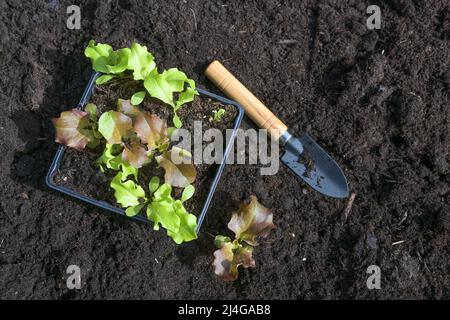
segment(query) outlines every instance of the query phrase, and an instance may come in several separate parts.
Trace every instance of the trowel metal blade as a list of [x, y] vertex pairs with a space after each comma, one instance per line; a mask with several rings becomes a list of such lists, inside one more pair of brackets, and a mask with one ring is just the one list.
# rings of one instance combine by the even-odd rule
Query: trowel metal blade
[[328, 196], [338, 198], [344, 198], [348, 196], [348, 186], [347, 181], [340, 167], [309, 135], [305, 134], [300, 138], [293, 137], [288, 140], [285, 146], [286, 150], [285, 154], [281, 158], [282, 162], [286, 165], [298, 176], [314, 189]]

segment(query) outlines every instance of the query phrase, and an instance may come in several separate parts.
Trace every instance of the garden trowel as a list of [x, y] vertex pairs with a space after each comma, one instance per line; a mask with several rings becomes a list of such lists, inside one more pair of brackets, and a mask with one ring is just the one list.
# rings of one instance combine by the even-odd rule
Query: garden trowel
[[342, 171], [335, 161], [308, 135], [306, 134], [299, 138], [293, 136], [289, 133], [285, 124], [280, 120], [217, 60], [209, 65], [205, 71], [205, 75], [222, 91], [228, 96], [240, 104], [244, 109], [246, 114], [260, 127], [267, 130], [271, 137], [279, 141], [284, 144], [285, 152], [281, 159], [292, 171], [314, 189], [328, 196], [338, 198], [344, 198], [348, 196], [348, 187], [346, 179]]

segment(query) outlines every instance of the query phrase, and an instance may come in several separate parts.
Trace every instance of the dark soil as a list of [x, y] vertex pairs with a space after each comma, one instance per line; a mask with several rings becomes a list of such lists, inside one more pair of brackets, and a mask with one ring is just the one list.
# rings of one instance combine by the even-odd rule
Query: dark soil
[[[102, 143], [97, 148], [80, 152], [69, 148], [65, 152], [60, 168], [54, 178], [55, 183], [68, 188], [91, 198], [107, 202], [120, 208], [120, 205], [116, 203], [113, 189], [108, 187], [111, 181], [117, 172], [105, 168], [105, 173], [101, 173], [94, 163], [103, 152], [104, 144]], [[202, 122], [202, 138], [206, 131], [213, 128], [221, 131], [225, 138], [226, 130], [233, 128], [234, 121], [238, 113], [236, 107], [229, 105], [225, 105], [205, 97], [198, 97], [194, 102], [187, 104], [180, 109], [178, 113], [183, 122], [183, 128], [189, 131], [194, 137], [194, 122]], [[107, 84], [96, 88], [89, 102], [96, 104], [99, 115], [105, 111], [117, 109], [117, 98], [129, 99], [135, 91], [130, 86], [134, 81], [113, 81]], [[218, 165], [196, 164], [197, 175], [194, 184], [196, 191], [195, 196], [185, 204], [186, 210], [198, 216], [201, 212], [215, 174]], [[142, 110], [157, 115], [167, 122], [168, 127], [173, 126], [172, 121], [173, 114], [170, 108], [148, 96], [138, 107]], [[138, 181], [139, 185], [149, 194], [148, 183], [153, 176], [157, 176], [164, 182], [164, 170], [158, 167], [155, 160], [139, 170]], [[219, 122], [213, 120], [213, 112], [221, 108], [225, 109], [225, 113]], [[181, 195], [182, 189], [174, 187], [173, 194], [178, 199]], [[194, 153], [194, 141], [192, 137], [189, 152]], [[202, 141], [202, 150], [208, 145], [212, 141]], [[177, 145], [179, 141], [173, 141], [171, 145]], [[141, 213], [145, 216], [144, 209]]]
[[[447, 0], [337, 1], [235, 1], [211, 2], [198, 1], [154, 2], [130, 0], [96, 1], [26, 1], [0, 0], [0, 53], [3, 75], [0, 81], [2, 108], [0, 119], [0, 179], [2, 186], [0, 213], [0, 298], [59, 298], [63, 299], [104, 298], [212, 298], [339, 299], [450, 298], [450, 178], [449, 174], [450, 132], [449, 92], [450, 86], [450, 5]], [[346, 200], [330, 199], [310, 190], [284, 166], [275, 176], [261, 176], [257, 165], [229, 165], [225, 170], [199, 240], [183, 246], [177, 246], [162, 232], [152, 232], [149, 226], [122, 218], [49, 190], [43, 181], [56, 149], [50, 119], [77, 103], [92, 70], [82, 51], [91, 38], [120, 47], [127, 46], [134, 40], [147, 45], [163, 68], [179, 67], [207, 89], [216, 90], [202, 75], [206, 65], [215, 58], [221, 60], [297, 134], [306, 131], [331, 154], [344, 169], [352, 192], [357, 194], [348, 218], [343, 217]], [[243, 270], [235, 283], [222, 283], [212, 273], [213, 234], [227, 233], [226, 224], [239, 201], [254, 193], [264, 205], [274, 210], [274, 222], [278, 227], [255, 251], [256, 269]], [[64, 280], [66, 268], [72, 264], [80, 265], [82, 272], [82, 290], [69, 291]], [[382, 12], [382, 28], [373, 32], [366, 29], [366, 6], [378, 3]], [[81, 30], [66, 29], [66, 6], [79, 3], [82, 11]], [[381, 268], [381, 290], [367, 290], [367, 267], [375, 264]], [[254, 126], [246, 118], [242, 128]]]

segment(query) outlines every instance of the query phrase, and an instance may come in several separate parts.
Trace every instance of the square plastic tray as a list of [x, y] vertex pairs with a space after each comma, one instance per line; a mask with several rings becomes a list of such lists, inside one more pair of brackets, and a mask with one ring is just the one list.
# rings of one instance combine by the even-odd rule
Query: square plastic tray
[[[222, 173], [226, 164], [226, 160], [233, 146], [237, 131], [244, 115], [244, 111], [240, 105], [233, 101], [199, 88], [196, 89], [200, 93], [200, 97], [207, 97], [227, 105], [232, 105], [237, 109], [238, 114], [234, 121], [233, 130], [231, 137], [227, 143], [223, 158], [215, 173], [213, 180], [209, 188], [208, 194], [197, 222], [197, 233], [199, 232], [211, 202]], [[111, 213], [127, 216], [124, 210], [104, 201], [95, 199], [81, 194], [71, 189], [55, 184], [54, 177], [60, 166], [64, 155], [65, 147], [59, 146], [46, 177], [46, 183], [50, 188], [90, 204], [106, 210]], [[95, 80], [101, 75], [95, 72], [91, 77], [77, 107], [79, 110], [83, 109], [89, 100], [95, 88]], [[138, 215], [130, 218], [135, 220], [147, 223], [152, 222], [143, 216]]]

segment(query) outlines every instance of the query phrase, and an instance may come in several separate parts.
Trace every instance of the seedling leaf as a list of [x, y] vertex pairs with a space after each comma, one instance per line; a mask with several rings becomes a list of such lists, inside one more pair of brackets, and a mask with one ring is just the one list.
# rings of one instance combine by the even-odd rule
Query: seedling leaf
[[99, 166], [101, 171], [104, 172], [104, 165], [108, 168], [116, 171], [120, 169], [120, 165], [122, 161], [120, 154], [118, 156], [117, 153], [120, 152], [120, 146], [118, 145], [106, 144], [103, 152], [101, 156], [95, 161], [95, 165]]
[[120, 165], [121, 172], [123, 173], [122, 178], [125, 179], [129, 176], [132, 175], [137, 181], [138, 169], [129, 164], [121, 162]]
[[167, 74], [163, 73], [164, 74], [159, 74], [155, 68], [145, 80], [144, 85], [145, 88], [151, 96], [160, 100], [174, 107], [173, 96], [173, 90], [166, 78]]
[[139, 205], [127, 208], [125, 211], [125, 212], [128, 217], [132, 217], [137, 215], [142, 209], [145, 205], [146, 204], [142, 204], [140, 205]]
[[176, 110], [177, 110], [184, 104], [193, 101], [195, 96], [197, 93], [197, 92], [189, 87], [185, 90], [186, 91], [181, 92], [176, 103], [175, 111]]
[[139, 143], [135, 141], [132, 141], [132, 142], [124, 144], [124, 149], [122, 153], [122, 157], [123, 161], [129, 164], [135, 168], [140, 168], [149, 161], [149, 159], [147, 155], [147, 151], [144, 146], [143, 146]]
[[108, 69], [106, 66], [106, 62], [113, 51], [112, 46], [105, 44], [100, 44], [95, 45], [95, 41], [91, 40], [88, 45], [84, 52], [86, 57], [90, 58], [94, 71], [105, 73], [109, 73]]
[[158, 176], [153, 176], [150, 181], [149, 184], [149, 189], [151, 193], [153, 193], [158, 189], [160, 184], [160, 180]]
[[156, 157], [155, 158], [159, 165], [164, 168], [165, 172], [165, 183], [170, 184], [171, 186], [184, 188], [195, 181], [196, 175], [197, 173], [192, 161], [191, 155], [186, 151], [180, 148], [174, 147], [170, 150], [165, 152], [161, 155]]
[[91, 126], [88, 113], [77, 109], [73, 109], [71, 110], [62, 112], [59, 118], [52, 119], [56, 132], [56, 136], [55, 141], [64, 145], [80, 151], [84, 149], [89, 142], [96, 141], [92, 131], [89, 127]]
[[122, 113], [132, 118], [133, 119], [137, 117], [140, 113], [141, 112], [137, 107], [132, 104], [130, 100], [128, 100], [118, 99], [117, 107], [117, 111]]
[[182, 127], [182, 123], [178, 115], [175, 113], [172, 120], [175, 127], [176, 128], [178, 129]]
[[[100, 43], [96, 45], [92, 39], [85, 50], [85, 56], [91, 59], [91, 62], [94, 70], [106, 74], [119, 74], [126, 70], [128, 63], [128, 58], [130, 49], [126, 48], [114, 51], [110, 45]], [[105, 80], [108, 78], [104, 78], [100, 82]]]
[[233, 212], [232, 217], [227, 227], [234, 232], [236, 237], [240, 241], [244, 241], [252, 245], [257, 245], [256, 238], [261, 237], [265, 238], [269, 233], [271, 229], [275, 228], [273, 221], [273, 214], [271, 210], [260, 204], [255, 196], [251, 196], [251, 201], [247, 203], [243, 203], [237, 211]]
[[217, 123], [221, 122], [221, 121], [223, 117], [226, 112], [226, 110], [222, 108], [213, 111], [213, 119], [212, 117], [213, 122]]
[[176, 233], [180, 230], [180, 219], [178, 215], [174, 214], [173, 203], [169, 201], [154, 201], [147, 207], [147, 215], [149, 219], [154, 222], [154, 230], [159, 230], [160, 224], [167, 230]]
[[124, 182], [125, 178], [123, 172], [118, 172], [116, 176], [113, 179], [110, 185], [115, 191], [115, 196], [116, 200], [121, 206], [125, 208], [130, 207], [137, 206], [141, 204], [141, 200], [145, 200], [145, 192], [142, 187], [138, 185], [134, 182], [130, 180]]
[[197, 238], [196, 230], [197, 224], [197, 220], [195, 216], [187, 212], [183, 206], [182, 201], [175, 201], [173, 205], [174, 209], [175, 209], [175, 213], [178, 217], [180, 221], [180, 225], [178, 231], [174, 232], [171, 230], [167, 230], [167, 234], [178, 244], [185, 242], [191, 241]]
[[91, 121], [95, 122], [97, 119], [97, 106], [94, 104], [90, 103], [85, 106], [85, 111], [89, 113], [89, 117]]
[[103, 75], [98, 78], [97, 77], [96, 83], [97, 85], [101, 85], [106, 83], [112, 79], [116, 77], [116, 75], [112, 75], [106, 74], [107, 75]]
[[142, 46], [137, 43], [133, 43], [130, 48], [128, 60], [128, 64], [127, 68], [133, 71], [133, 76], [134, 80], [144, 80], [156, 66], [154, 60], [154, 56], [150, 53], [148, 51], [146, 46]]
[[142, 143], [147, 144], [149, 150], [163, 150], [168, 147], [169, 139], [167, 133], [167, 126], [166, 122], [156, 115], [150, 114], [146, 112], [141, 112], [137, 117], [134, 125], [134, 129], [140, 139]]
[[221, 248], [222, 248], [225, 243], [227, 243], [231, 242], [231, 238], [227, 236], [226, 236], [219, 235], [215, 237], [215, 246], [220, 249]]
[[132, 128], [132, 122], [131, 118], [120, 112], [114, 111], [110, 111], [103, 113], [100, 117], [98, 125], [99, 126], [98, 130], [103, 136], [109, 144], [119, 144], [122, 142], [122, 138], [128, 136]]
[[145, 97], [146, 93], [145, 91], [140, 91], [133, 94], [133, 96], [131, 98], [131, 103], [136, 106], [142, 103]]
[[188, 185], [183, 191], [181, 199], [181, 202], [184, 202], [190, 199], [194, 195], [195, 191], [195, 187], [192, 185]]

